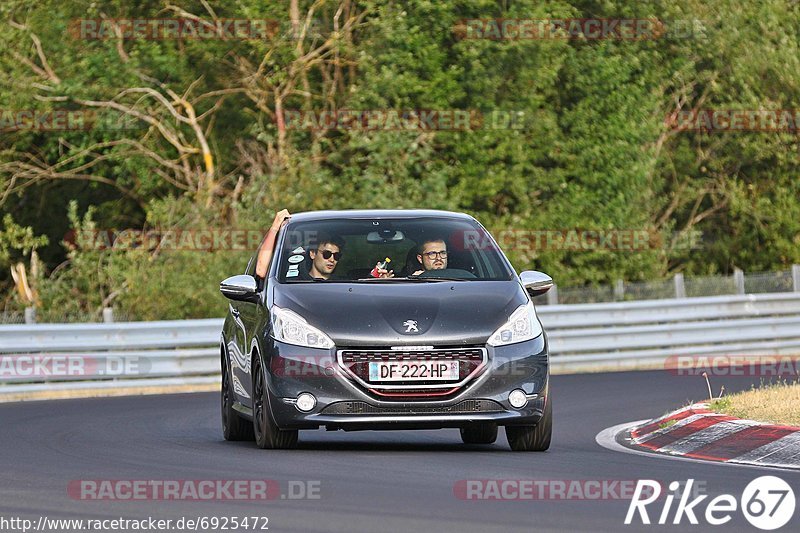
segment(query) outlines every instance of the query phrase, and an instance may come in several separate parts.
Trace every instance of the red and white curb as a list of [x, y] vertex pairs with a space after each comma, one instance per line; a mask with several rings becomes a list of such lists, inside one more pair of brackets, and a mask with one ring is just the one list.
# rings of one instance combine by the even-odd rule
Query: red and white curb
[[656, 419], [625, 423], [604, 430], [597, 435], [596, 442], [605, 448], [616, 451], [660, 458], [704, 462], [710, 461], [732, 465], [800, 470], [800, 428], [744, 420], [712, 412], [708, 408], [708, 404], [695, 404]]
[[[614, 436], [618, 443], [622, 439], [627, 447], [667, 456], [745, 465], [800, 469], [800, 428], [769, 424], [735, 418], [710, 411], [707, 404], [700, 403], [689, 406], [659, 418], [642, 423], [629, 424], [608, 429], [616, 431]], [[602, 433], [598, 437], [598, 443], [605, 445], [601, 440]]]

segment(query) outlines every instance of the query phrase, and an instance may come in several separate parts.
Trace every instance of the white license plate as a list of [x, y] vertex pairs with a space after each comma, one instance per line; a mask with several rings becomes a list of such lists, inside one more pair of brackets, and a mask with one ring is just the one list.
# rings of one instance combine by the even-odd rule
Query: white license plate
[[369, 362], [369, 381], [374, 382], [419, 381], [446, 381], [459, 379], [459, 361], [393, 361], [389, 362]]

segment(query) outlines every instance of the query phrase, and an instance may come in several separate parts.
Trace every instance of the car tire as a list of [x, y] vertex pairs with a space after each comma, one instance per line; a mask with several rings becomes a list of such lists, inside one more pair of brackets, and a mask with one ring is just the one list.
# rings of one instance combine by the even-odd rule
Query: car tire
[[513, 451], [545, 451], [550, 447], [552, 431], [552, 401], [548, 395], [546, 402], [544, 413], [539, 423], [534, 426], [505, 426], [507, 440], [510, 446]]
[[491, 444], [496, 441], [498, 434], [498, 428], [496, 424], [492, 423], [483, 423], [461, 428], [460, 430], [462, 441], [466, 444]]
[[298, 430], [284, 430], [279, 428], [272, 417], [269, 401], [269, 395], [265, 373], [262, 366], [260, 356], [255, 354], [253, 360], [252, 368], [253, 382], [253, 427], [256, 443], [261, 449], [291, 449], [296, 448], [298, 441]]
[[254, 439], [253, 426], [251, 422], [243, 418], [238, 413], [233, 407], [234, 399], [228, 367], [226, 360], [223, 358], [221, 362], [221, 417], [224, 440], [231, 441], [245, 441]]

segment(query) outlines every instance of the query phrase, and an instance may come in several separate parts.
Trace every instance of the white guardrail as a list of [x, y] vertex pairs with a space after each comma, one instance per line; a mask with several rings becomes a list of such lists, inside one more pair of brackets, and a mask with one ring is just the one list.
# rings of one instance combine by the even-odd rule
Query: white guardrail
[[[542, 306], [537, 311], [548, 333], [553, 371], [641, 368], [662, 368], [672, 357], [693, 355], [800, 355], [800, 293], [763, 294], [591, 304]], [[59, 387], [79, 387], [78, 381], [114, 380], [115, 385], [126, 386], [141, 380], [170, 383], [190, 379], [203, 379], [208, 382], [219, 373], [219, 342], [222, 319], [83, 324], [0, 325], [0, 392], [26, 384], [38, 383], [48, 387], [64, 381]]]

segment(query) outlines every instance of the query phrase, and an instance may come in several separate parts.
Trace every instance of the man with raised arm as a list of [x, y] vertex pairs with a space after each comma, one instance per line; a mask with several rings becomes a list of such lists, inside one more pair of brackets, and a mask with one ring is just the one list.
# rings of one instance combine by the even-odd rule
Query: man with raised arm
[[277, 212], [271, 226], [266, 235], [259, 249], [258, 254], [256, 268], [256, 276], [262, 279], [266, 277], [270, 262], [274, 251], [277, 234], [281, 227], [288, 221], [291, 216], [287, 209], [282, 209]]

